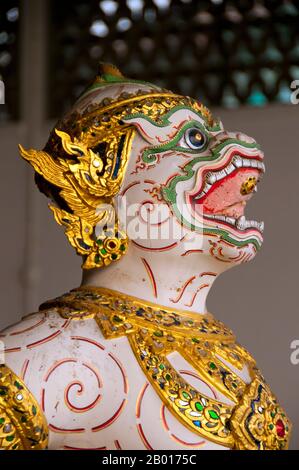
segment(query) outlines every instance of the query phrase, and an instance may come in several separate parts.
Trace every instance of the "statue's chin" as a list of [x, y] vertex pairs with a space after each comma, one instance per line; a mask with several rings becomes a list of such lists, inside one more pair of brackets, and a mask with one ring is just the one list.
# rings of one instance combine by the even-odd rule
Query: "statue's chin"
[[247, 239], [245, 238], [237, 240], [231, 232], [227, 232], [223, 235], [218, 234], [217, 236], [209, 234], [204, 234], [204, 251], [213, 258], [225, 264], [225, 268], [229, 269], [234, 266], [251, 261], [255, 256], [260, 248], [263, 241], [260, 233], [258, 237], [254, 237], [252, 233]]

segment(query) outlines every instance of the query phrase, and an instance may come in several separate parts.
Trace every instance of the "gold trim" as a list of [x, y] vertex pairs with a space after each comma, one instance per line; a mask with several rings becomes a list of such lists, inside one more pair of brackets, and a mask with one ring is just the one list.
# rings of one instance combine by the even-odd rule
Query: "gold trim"
[[39, 450], [47, 448], [48, 440], [48, 428], [46, 419], [39, 405], [22, 380], [16, 375], [6, 365], [0, 365], [0, 449], [5, 450]]

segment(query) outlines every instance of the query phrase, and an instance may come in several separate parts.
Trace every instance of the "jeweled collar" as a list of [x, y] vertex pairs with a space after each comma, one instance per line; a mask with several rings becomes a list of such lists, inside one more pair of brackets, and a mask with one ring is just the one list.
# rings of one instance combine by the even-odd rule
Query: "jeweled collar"
[[[54, 308], [61, 316], [72, 320], [93, 319], [97, 322], [104, 337], [108, 339], [126, 336], [137, 360], [146, 377], [170, 412], [190, 430], [207, 439], [221, 445], [238, 449], [287, 449], [291, 426], [288, 419], [269, 389], [250, 354], [236, 342], [231, 330], [217, 320], [210, 314], [205, 315], [167, 308], [118, 292], [106, 288], [80, 287], [58, 298], [43, 304], [41, 310]], [[234, 404], [229, 405], [204, 394], [193, 388], [171, 364], [167, 356], [173, 352], [178, 352], [195, 370], [200, 378], [216, 388]], [[251, 381], [248, 385], [235, 370], [241, 371], [245, 366], [249, 372]]]
[[75, 319], [81, 319], [87, 316], [97, 315], [101, 320], [104, 335], [107, 337], [115, 337], [129, 332], [132, 328], [131, 320], [138, 325], [150, 328], [165, 329], [173, 331], [177, 335], [184, 336], [186, 335], [203, 336], [208, 339], [224, 339], [231, 341], [235, 339], [232, 331], [221, 322], [215, 319], [211, 313], [202, 314], [170, 308], [163, 306], [115, 291], [105, 288], [92, 287], [84, 286], [73, 290], [53, 300], [47, 302], [41, 305], [40, 309], [48, 308], [54, 305], [58, 305], [62, 308], [61, 312], [65, 317]]

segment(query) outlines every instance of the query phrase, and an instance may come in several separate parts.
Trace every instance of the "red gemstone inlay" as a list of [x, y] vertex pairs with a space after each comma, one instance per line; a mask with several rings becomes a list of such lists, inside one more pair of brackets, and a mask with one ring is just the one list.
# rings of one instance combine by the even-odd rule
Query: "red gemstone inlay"
[[280, 419], [279, 418], [276, 422], [276, 431], [278, 436], [282, 438], [285, 436], [285, 426], [282, 420]]

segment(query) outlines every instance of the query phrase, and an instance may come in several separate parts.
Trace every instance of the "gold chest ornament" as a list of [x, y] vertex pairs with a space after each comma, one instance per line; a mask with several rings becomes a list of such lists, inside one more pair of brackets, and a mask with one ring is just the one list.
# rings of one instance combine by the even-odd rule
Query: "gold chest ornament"
[[[287, 450], [291, 428], [290, 422], [269, 388], [251, 356], [244, 348], [237, 344], [233, 333], [225, 325], [213, 318], [211, 314], [204, 315], [167, 308], [104, 288], [82, 287], [42, 305], [40, 309], [55, 308], [62, 317], [74, 320], [88, 318], [94, 318], [106, 340], [126, 336], [137, 360], [146, 377], [170, 412], [191, 431], [211, 441], [232, 449], [245, 450]], [[176, 371], [167, 358], [173, 351], [181, 354], [203, 379], [236, 404], [229, 405], [207, 396], [196, 390]], [[248, 385], [230, 368], [229, 364], [241, 371], [244, 367], [248, 368], [252, 381]]]

